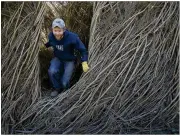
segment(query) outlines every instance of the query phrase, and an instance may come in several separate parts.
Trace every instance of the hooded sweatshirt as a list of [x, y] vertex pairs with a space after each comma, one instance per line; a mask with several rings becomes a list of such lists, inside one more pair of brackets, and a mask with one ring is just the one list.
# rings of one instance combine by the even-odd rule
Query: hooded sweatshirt
[[57, 40], [54, 35], [53, 32], [50, 32], [48, 36], [49, 41], [44, 45], [47, 47], [53, 47], [54, 52], [54, 56], [60, 59], [61, 60], [67, 61], [71, 61], [76, 60], [76, 56], [74, 54], [74, 49], [78, 50], [80, 52], [81, 56], [81, 61], [87, 61], [88, 59], [88, 53], [84, 45], [81, 41], [79, 37], [76, 33], [71, 32], [67, 30], [65, 30], [65, 32], [63, 34], [63, 38], [61, 40]]

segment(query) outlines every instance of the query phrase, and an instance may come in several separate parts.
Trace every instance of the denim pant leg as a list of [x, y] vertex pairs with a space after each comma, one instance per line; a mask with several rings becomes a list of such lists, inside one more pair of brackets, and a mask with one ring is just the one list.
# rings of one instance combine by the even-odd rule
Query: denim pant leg
[[55, 58], [52, 59], [50, 63], [50, 66], [48, 70], [49, 77], [52, 84], [54, 88], [58, 89], [62, 87], [62, 85], [60, 83], [60, 75], [61, 77], [60, 73], [62, 68], [63, 68], [63, 64], [62, 63], [59, 59], [55, 57]]
[[69, 84], [73, 71], [74, 71], [75, 63], [74, 61], [65, 61], [64, 64], [64, 72], [62, 76], [62, 80], [61, 78], [62, 84], [64, 89], [68, 89], [70, 87]]

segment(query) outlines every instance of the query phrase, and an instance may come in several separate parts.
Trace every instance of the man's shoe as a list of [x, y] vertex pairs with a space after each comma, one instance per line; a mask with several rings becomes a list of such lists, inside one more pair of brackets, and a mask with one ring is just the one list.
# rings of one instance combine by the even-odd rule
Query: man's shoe
[[59, 92], [56, 90], [55, 90], [51, 92], [51, 96], [53, 97], [57, 96]]
[[55, 89], [55, 90], [51, 92], [51, 96], [54, 97], [63, 92], [65, 90], [62, 88], [58, 89]]

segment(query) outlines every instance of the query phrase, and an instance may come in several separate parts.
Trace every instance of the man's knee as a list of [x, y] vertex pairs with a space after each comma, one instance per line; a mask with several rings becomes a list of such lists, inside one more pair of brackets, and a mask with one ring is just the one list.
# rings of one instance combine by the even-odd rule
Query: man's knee
[[53, 75], [59, 72], [58, 70], [54, 69], [48, 69], [48, 73], [51, 75]]

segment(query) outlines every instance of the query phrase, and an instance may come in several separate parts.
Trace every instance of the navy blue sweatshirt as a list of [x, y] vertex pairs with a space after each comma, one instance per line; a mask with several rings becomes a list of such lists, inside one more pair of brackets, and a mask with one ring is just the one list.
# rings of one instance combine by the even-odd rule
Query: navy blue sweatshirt
[[49, 47], [53, 47], [54, 51], [54, 56], [60, 59], [60, 60], [71, 61], [75, 60], [76, 58], [76, 56], [74, 54], [74, 49], [78, 50], [81, 54], [81, 61], [84, 62], [82, 61], [87, 61], [88, 59], [88, 53], [84, 45], [79, 38], [77, 34], [74, 33], [67, 30], [66, 29], [63, 35], [63, 38], [61, 40], [57, 40], [54, 35], [53, 32], [50, 32], [48, 36], [49, 41], [44, 45], [48, 48]]

